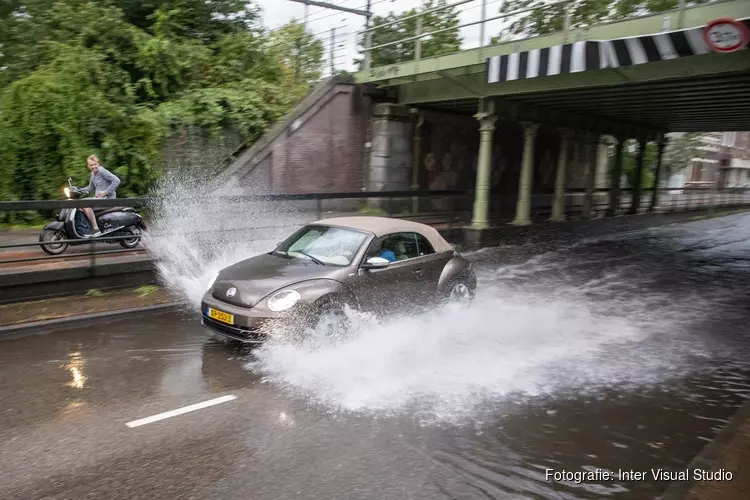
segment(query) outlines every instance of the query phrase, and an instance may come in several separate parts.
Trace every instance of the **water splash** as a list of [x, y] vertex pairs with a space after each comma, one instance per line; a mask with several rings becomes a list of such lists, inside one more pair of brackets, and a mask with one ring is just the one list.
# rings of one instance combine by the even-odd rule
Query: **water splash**
[[[461, 423], [481, 417], [482, 408], [496, 412], [498, 404], [543, 396], [594, 392], [616, 387], [632, 388], [660, 384], [691, 369], [690, 360], [706, 356], [709, 350], [704, 339], [686, 332], [684, 325], [702, 317], [709, 305], [689, 294], [668, 300], [657, 290], [648, 291], [651, 275], [634, 272], [632, 262], [612, 260], [614, 266], [602, 271], [600, 254], [581, 258], [581, 245], [573, 245], [564, 250], [527, 257], [520, 262], [500, 265], [492, 261], [500, 252], [508, 259], [509, 250], [475, 253], [471, 257], [477, 262], [480, 294], [471, 308], [442, 307], [425, 313], [382, 319], [350, 313], [355, 333], [332, 342], [323, 340], [317, 332], [304, 342], [290, 342], [281, 335], [257, 350], [247, 368], [263, 375], [268, 382], [336, 411], [389, 415], [406, 411], [415, 413], [423, 422]], [[593, 262], [597, 272], [585, 273], [585, 264]]]
[[311, 215], [297, 210], [292, 206], [275, 201], [220, 201], [218, 197], [228, 195], [234, 196], [254, 194], [236, 185], [227, 185], [218, 190], [210, 192], [207, 181], [192, 174], [188, 176], [174, 174], [163, 177], [154, 194], [155, 201], [150, 208], [152, 214], [149, 230], [144, 237], [144, 245], [153, 257], [160, 280], [168, 291], [191, 307], [198, 307], [210, 280], [221, 269], [242, 260], [270, 250], [296, 228], [311, 220]]

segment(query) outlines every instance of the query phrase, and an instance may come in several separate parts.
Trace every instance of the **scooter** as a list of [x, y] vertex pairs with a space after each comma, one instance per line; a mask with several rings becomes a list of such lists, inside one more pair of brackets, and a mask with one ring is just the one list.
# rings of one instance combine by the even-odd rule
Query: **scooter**
[[[65, 208], [60, 211], [55, 220], [44, 227], [39, 238], [43, 251], [51, 255], [58, 255], [63, 253], [69, 245], [80, 245], [90, 243], [92, 237], [84, 236], [91, 233], [93, 229], [86, 214], [80, 208]], [[144, 221], [134, 208], [127, 207], [113, 207], [109, 208], [97, 208], [93, 210], [101, 232], [96, 238], [96, 242], [111, 243], [118, 243], [126, 249], [132, 249], [138, 246], [141, 234], [146, 228]], [[67, 199], [78, 199], [83, 194], [81, 188], [73, 186], [72, 179], [68, 178], [68, 186], [63, 189]], [[134, 237], [114, 240], [102, 239], [108, 237], [122, 237], [131, 235]], [[80, 240], [75, 242], [66, 242], [54, 243], [61, 240]]]

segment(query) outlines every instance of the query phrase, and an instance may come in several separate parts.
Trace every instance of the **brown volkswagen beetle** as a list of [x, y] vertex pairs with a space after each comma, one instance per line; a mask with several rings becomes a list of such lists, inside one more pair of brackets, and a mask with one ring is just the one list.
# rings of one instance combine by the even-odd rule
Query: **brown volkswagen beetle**
[[211, 331], [234, 340], [253, 343], [265, 340], [265, 325], [281, 318], [303, 318], [306, 324], [314, 327], [321, 319], [331, 314], [341, 316], [345, 306], [377, 314], [386, 314], [418, 305], [427, 305], [445, 301], [467, 302], [475, 297], [477, 279], [470, 261], [461, 256], [433, 227], [416, 222], [384, 217], [357, 216], [326, 219], [308, 224], [294, 233], [270, 252], [241, 261], [222, 270], [212, 279], [202, 301], [202, 324]]

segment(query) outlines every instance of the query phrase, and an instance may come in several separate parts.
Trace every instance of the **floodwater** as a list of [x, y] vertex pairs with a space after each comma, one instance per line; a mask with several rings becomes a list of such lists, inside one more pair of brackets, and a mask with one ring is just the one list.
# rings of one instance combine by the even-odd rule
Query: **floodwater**
[[[670, 483], [652, 478], [651, 469], [682, 470], [750, 396], [749, 280], [750, 214], [669, 225], [536, 247], [532, 244], [500, 246], [469, 254], [478, 266], [479, 297], [469, 309], [447, 308], [424, 314], [385, 319], [354, 316], [355, 334], [334, 343], [293, 344], [280, 339], [253, 350], [236, 348], [209, 338], [192, 310], [0, 343], [0, 399], [19, 411], [0, 416], [0, 437], [21, 436], [0, 452], [0, 483], [12, 498], [84, 498], [117, 483], [109, 498], [398, 499], [636, 499], [657, 497]], [[70, 404], [48, 373], [71, 372], [47, 361], [69, 359], [73, 351], [85, 366], [76, 378], [89, 392], [76, 392], [82, 415], [61, 417], [56, 409]], [[126, 421], [226, 394], [238, 396], [236, 401], [133, 429], [124, 429]], [[614, 473], [614, 480], [551, 481], [547, 473], [597, 471]], [[172, 287], [190, 303], [209, 277], [197, 272]], [[76, 457], [75, 461], [46, 458], [42, 467], [29, 465], [57, 450]], [[646, 472], [642, 480], [620, 480], [620, 470]], [[10, 373], [27, 381], [23, 392], [9, 382]], [[58, 439], [40, 445], [52, 427]], [[201, 260], [201, 249], [191, 248], [192, 259]], [[183, 275], [173, 262], [169, 276]], [[76, 419], [88, 422], [85, 432]]]

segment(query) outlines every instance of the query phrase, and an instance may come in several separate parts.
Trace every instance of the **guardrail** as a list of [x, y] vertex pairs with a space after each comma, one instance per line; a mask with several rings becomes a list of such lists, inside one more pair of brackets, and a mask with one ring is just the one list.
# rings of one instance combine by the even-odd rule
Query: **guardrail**
[[[456, 190], [424, 191], [357, 192], [302, 194], [276, 194], [212, 197], [198, 201], [189, 199], [185, 203], [212, 203], [235, 204], [258, 202], [314, 202], [314, 206], [291, 206], [292, 212], [314, 214], [316, 220], [328, 215], [355, 215], [363, 212], [355, 204], [376, 199], [381, 207], [373, 213], [419, 220], [428, 217], [434, 222], [466, 224], [470, 220], [473, 195], [472, 191]], [[727, 188], [717, 191], [701, 188], [661, 188], [655, 212], [667, 212], [731, 206], [750, 205], [750, 188]], [[23, 255], [2, 259], [7, 250], [41, 248], [42, 242], [6, 243], [0, 242], [0, 266], [67, 259], [87, 258], [92, 275], [97, 264], [97, 256], [124, 254], [137, 254], [145, 252], [144, 248], [105, 250], [97, 248], [97, 243], [133, 239], [133, 236], [105, 237], [86, 239], [87, 253], [52, 255]], [[75, 200], [29, 200], [0, 202], [0, 212], [48, 210], [76, 207], [101, 208], [119, 206], [139, 208], [149, 207], [159, 202], [157, 198], [89, 199]], [[511, 219], [515, 208], [516, 194], [494, 193], [491, 200], [492, 216], [500, 220]], [[567, 189], [566, 194], [566, 216], [575, 218], [583, 215], [586, 189]], [[532, 211], [536, 218], [543, 218], [551, 213], [553, 191], [536, 192], [532, 199]], [[591, 216], [598, 217], [609, 211], [609, 189], [594, 189]], [[630, 207], [632, 197], [630, 188], [621, 188], [619, 212], [626, 212]], [[283, 224], [272, 224], [231, 229], [235, 231], [259, 231], [291, 226]], [[642, 192], [640, 211], [650, 210], [652, 189], [644, 188]], [[217, 233], [227, 229], [207, 229], [193, 233]], [[81, 239], [73, 240], [55, 240], [55, 243], [81, 243]], [[153, 237], [169, 236], [153, 233]]]
[[[349, 192], [302, 194], [269, 194], [207, 197], [200, 200], [185, 199], [186, 206], [192, 203], [238, 204], [259, 202], [270, 203], [293, 202], [314, 202], [314, 206], [302, 207], [303, 212], [314, 213], [316, 219], [322, 219], [325, 213], [333, 210], [325, 210], [324, 201], [351, 201], [343, 212], [349, 214], [356, 214], [360, 209], [354, 205], [363, 203], [367, 200], [380, 200], [382, 205], [377, 213], [413, 218], [428, 216], [446, 217], [456, 209], [456, 203], [451, 203], [445, 211], [435, 210], [419, 213], [419, 199], [428, 199], [456, 200], [466, 202], [472, 195], [464, 190], [410, 191]], [[107, 250], [97, 249], [97, 243], [125, 240], [132, 240], [134, 236], [123, 236], [115, 237], [106, 236], [86, 239], [84, 244], [80, 239], [55, 240], [54, 244], [75, 243], [87, 247], [88, 251], [84, 253], [52, 255], [20, 256], [7, 259], [1, 257], [11, 249], [20, 249], [41, 248], [43, 242], [5, 243], [0, 242], [0, 267], [12, 264], [22, 264], [55, 260], [88, 258], [89, 266], [92, 275], [97, 264], [96, 256], [119, 254], [136, 254], [145, 252], [144, 248]], [[103, 208], [120, 207], [147, 208], [159, 205], [159, 198], [139, 198], [102, 199], [90, 198], [74, 200], [34, 200], [4, 201], [0, 202], [0, 212], [26, 212], [44, 210], [57, 210], [67, 208]], [[269, 226], [238, 228], [232, 230], [259, 230], [286, 227], [278, 224]], [[198, 233], [212, 233], [222, 231], [209, 229]]]
[[[567, 38], [571, 30], [577, 29], [586, 26], [574, 23], [573, 16], [573, 6], [579, 1], [575, 0], [561, 0], [525, 8], [488, 17], [487, 7], [494, 4], [503, 3], [490, 0], [460, 0], [447, 5], [419, 12], [413, 15], [404, 17], [392, 22], [385, 23], [356, 32], [356, 37], [363, 38], [364, 70], [372, 70], [372, 54], [376, 50], [408, 43], [414, 43], [414, 56], [410, 61], [420, 61], [422, 39], [457, 28], [452, 27], [429, 31], [423, 31], [424, 23], [424, 16], [440, 12], [469, 4], [481, 3], [481, 12], [479, 21], [466, 22], [458, 25], [458, 29], [476, 26], [480, 26], [479, 46], [474, 48], [482, 49], [488, 45], [486, 38], [486, 25], [491, 22], [508, 20], [521, 15], [533, 12], [543, 13], [550, 10], [562, 8], [564, 18], [561, 32]], [[379, 29], [386, 28], [415, 18], [416, 28], [416, 35], [410, 36], [373, 46], [373, 34]], [[684, 25], [684, 11], [689, 9], [687, 0], [680, 0], [675, 8], [667, 10], [631, 16], [626, 19], [635, 19], [657, 15], [667, 16], [671, 14], [676, 14], [676, 25], [672, 29], [681, 29]], [[537, 35], [526, 35], [522, 34], [517, 38], [507, 41], [515, 41], [532, 38]], [[714, 3], [720, 3], [727, 0], [719, 0]], [[398, 63], [410, 62], [405, 60]]]

